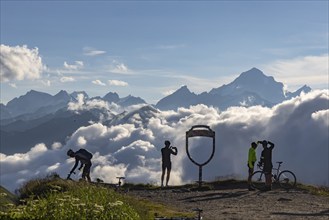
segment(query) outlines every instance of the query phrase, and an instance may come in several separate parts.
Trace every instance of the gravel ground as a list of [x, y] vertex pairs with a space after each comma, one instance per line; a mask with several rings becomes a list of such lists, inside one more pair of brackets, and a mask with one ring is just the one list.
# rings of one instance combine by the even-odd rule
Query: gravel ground
[[245, 184], [239, 184], [230, 186], [216, 187], [216, 189], [203, 191], [192, 191], [182, 188], [174, 188], [147, 190], [131, 190], [129, 194], [155, 202], [174, 207], [181, 211], [191, 212], [194, 208], [199, 208], [203, 210], [202, 216], [204, 220], [229, 219], [329, 219], [329, 197], [325, 196], [314, 195], [307, 191], [298, 189], [291, 190], [288, 192], [275, 187], [272, 191], [265, 192], [257, 191], [247, 191]]

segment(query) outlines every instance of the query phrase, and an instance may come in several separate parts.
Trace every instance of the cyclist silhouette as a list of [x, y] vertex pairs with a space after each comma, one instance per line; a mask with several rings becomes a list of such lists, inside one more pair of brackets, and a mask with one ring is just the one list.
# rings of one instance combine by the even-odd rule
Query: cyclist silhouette
[[161, 183], [161, 187], [163, 187], [163, 184], [165, 172], [167, 170], [166, 186], [168, 186], [169, 178], [170, 178], [171, 166], [171, 154], [176, 155], [177, 155], [178, 152], [176, 147], [172, 147], [170, 141], [166, 140], [165, 143], [165, 147], [161, 149], [162, 157], [162, 170]]
[[67, 153], [68, 156], [73, 157], [76, 159], [75, 164], [71, 170], [69, 176], [73, 173], [78, 165], [78, 164], [80, 160], [81, 165], [79, 169], [80, 171], [83, 167], [82, 179], [86, 180], [87, 179], [90, 183], [91, 181], [90, 174], [90, 170], [92, 163], [91, 164], [91, 159], [93, 155], [91, 153], [84, 149], [81, 149], [76, 152], [72, 151], [74, 150], [69, 149]]
[[[251, 177], [254, 171], [254, 165], [257, 159], [256, 155], [256, 151], [257, 145], [254, 141], [253, 143], [252, 141], [251, 146], [249, 149], [248, 156], [248, 190], [251, 191], [255, 190], [251, 185]], [[258, 141], [257, 143], [259, 143]]]
[[[264, 140], [259, 142], [262, 143], [263, 147], [263, 150], [261, 154], [261, 158], [259, 164], [260, 165], [264, 165], [263, 170], [265, 174], [266, 183], [265, 184], [265, 189], [263, 190], [267, 191], [272, 189], [272, 170], [273, 166], [272, 161], [272, 151], [274, 147], [274, 145], [273, 143], [269, 141]], [[268, 143], [271, 146], [267, 147]]]

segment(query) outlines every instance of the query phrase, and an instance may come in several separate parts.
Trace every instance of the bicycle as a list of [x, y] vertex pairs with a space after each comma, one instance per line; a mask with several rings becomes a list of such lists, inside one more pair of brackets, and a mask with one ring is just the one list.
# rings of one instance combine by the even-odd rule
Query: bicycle
[[[277, 168], [273, 168], [272, 170], [276, 170], [276, 172], [272, 173], [272, 182], [274, 183], [278, 183], [280, 187], [281, 187], [287, 190], [294, 188], [296, 185], [296, 178], [295, 174], [291, 171], [287, 170], [280, 171], [280, 167], [283, 162], [279, 161], [281, 162], [275, 162], [279, 165], [278, 166]], [[251, 186], [257, 189], [264, 189], [265, 187], [265, 174], [261, 166], [257, 165], [260, 170], [255, 171], [252, 175], [251, 180]]]

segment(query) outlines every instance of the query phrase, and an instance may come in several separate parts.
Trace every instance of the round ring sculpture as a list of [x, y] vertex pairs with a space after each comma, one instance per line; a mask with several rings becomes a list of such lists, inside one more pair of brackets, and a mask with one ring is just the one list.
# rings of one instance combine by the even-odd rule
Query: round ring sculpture
[[[192, 126], [192, 128], [186, 132], [186, 151], [189, 158], [195, 165], [199, 166], [199, 179], [198, 184], [199, 182], [199, 187], [201, 187], [202, 181], [202, 167], [210, 162], [214, 155], [215, 151], [215, 133], [209, 126], [203, 125], [194, 125], [196, 126]], [[203, 163], [199, 163], [194, 160], [191, 156], [189, 152], [189, 144], [188, 139], [193, 137], [209, 137], [213, 139], [212, 153], [211, 154], [208, 160], [207, 160]]]

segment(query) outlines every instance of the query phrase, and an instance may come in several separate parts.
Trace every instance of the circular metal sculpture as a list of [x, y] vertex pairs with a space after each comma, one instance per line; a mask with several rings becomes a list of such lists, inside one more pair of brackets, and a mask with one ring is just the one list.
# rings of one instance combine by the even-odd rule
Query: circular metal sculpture
[[[194, 125], [196, 126], [192, 126], [192, 128], [186, 132], [186, 151], [189, 158], [195, 165], [199, 166], [199, 179], [198, 183], [200, 188], [202, 184], [202, 167], [210, 162], [214, 155], [215, 151], [215, 133], [209, 126], [203, 125]], [[191, 156], [189, 152], [189, 144], [188, 139], [193, 137], [208, 137], [213, 139], [212, 153], [211, 154], [208, 160], [207, 160], [203, 163], [199, 163], [194, 160]]]

